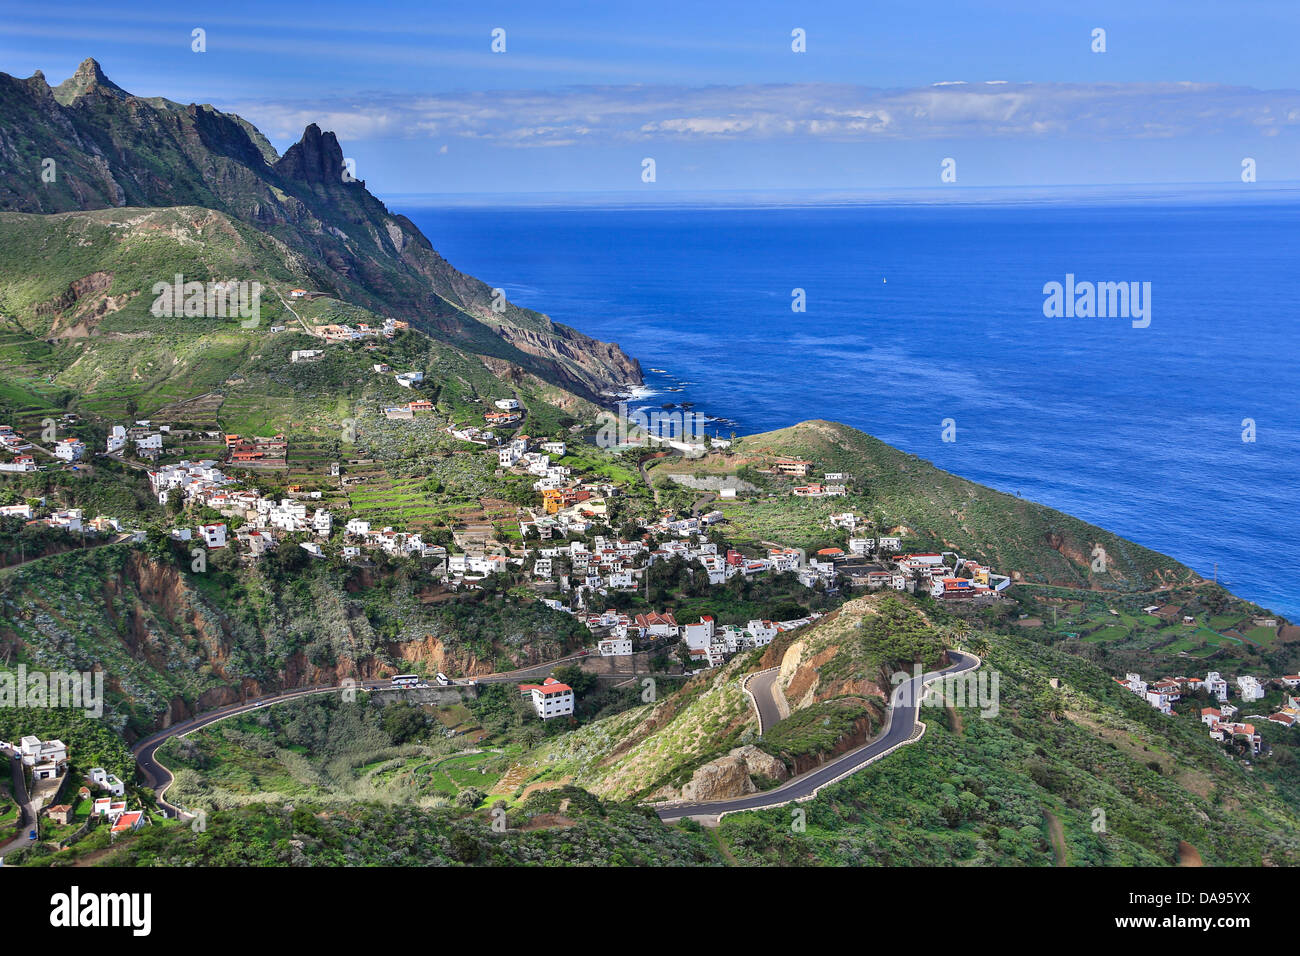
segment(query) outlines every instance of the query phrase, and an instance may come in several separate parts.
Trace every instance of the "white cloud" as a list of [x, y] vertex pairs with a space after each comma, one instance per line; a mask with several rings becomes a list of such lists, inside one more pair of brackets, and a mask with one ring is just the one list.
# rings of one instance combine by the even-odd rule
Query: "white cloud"
[[411, 98], [379, 93], [354, 97], [345, 108], [336, 101], [277, 103], [247, 101], [225, 105], [251, 119], [275, 139], [295, 139], [310, 121], [335, 131], [345, 140], [400, 136], [477, 140], [520, 148], [592, 143], [627, 143], [651, 140], [760, 140], [800, 136], [846, 141], [881, 139], [914, 140], [954, 137], [1062, 137], [1126, 139], [1231, 133], [1275, 135], [1280, 127], [1300, 128], [1300, 93], [1189, 83], [1095, 84], [1031, 84], [988, 81], [972, 84], [937, 84], [917, 89], [889, 90], [834, 84], [786, 84], [692, 87], [630, 85], [572, 87], [551, 91], [523, 90], [452, 93]]

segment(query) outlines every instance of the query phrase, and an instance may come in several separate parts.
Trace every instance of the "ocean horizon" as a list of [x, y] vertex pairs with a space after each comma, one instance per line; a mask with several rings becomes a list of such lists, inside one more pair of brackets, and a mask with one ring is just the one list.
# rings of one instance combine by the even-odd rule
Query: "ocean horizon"
[[[1300, 533], [1300, 520], [1287, 505], [1300, 483], [1300, 401], [1293, 386], [1296, 363], [1294, 268], [1300, 249], [1300, 191], [1281, 189], [1240, 202], [1217, 190], [1150, 197], [1112, 192], [1113, 202], [1063, 196], [1054, 201], [911, 202], [775, 204], [550, 205], [398, 204], [452, 265], [505, 290], [509, 299], [602, 340], [617, 342], [643, 365], [647, 404], [690, 402], [722, 432], [757, 433], [809, 419], [839, 420], [968, 479], [1065, 511], [1173, 557], [1267, 609], [1300, 619], [1300, 599], [1279, 572], [1280, 558]], [[1045, 303], [1050, 282], [1079, 290], [1084, 283], [1125, 283], [1146, 315], [1055, 315]], [[792, 311], [801, 289], [807, 311]]]

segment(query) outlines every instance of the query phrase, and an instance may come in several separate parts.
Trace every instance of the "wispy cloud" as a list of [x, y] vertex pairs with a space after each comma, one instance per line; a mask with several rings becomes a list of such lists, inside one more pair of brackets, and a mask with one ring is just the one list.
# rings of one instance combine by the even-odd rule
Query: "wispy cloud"
[[480, 91], [409, 97], [386, 93], [360, 94], [343, 103], [331, 98], [291, 102], [243, 101], [224, 105], [256, 122], [275, 138], [295, 137], [308, 122], [316, 122], [346, 138], [406, 137], [461, 138], [514, 147], [545, 147], [578, 143], [605, 144], [669, 139], [689, 141], [752, 140], [804, 137], [846, 141], [989, 137], [1144, 139], [1227, 134], [1271, 136], [1300, 126], [1300, 91], [1270, 91], [1196, 83], [1030, 84], [983, 81], [891, 90], [821, 83], [690, 87], [632, 85], [571, 87], [558, 90]]

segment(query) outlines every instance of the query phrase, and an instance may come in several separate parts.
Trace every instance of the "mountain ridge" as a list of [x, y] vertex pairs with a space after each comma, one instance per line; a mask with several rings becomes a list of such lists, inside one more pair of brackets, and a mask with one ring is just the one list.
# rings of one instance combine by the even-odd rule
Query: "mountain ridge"
[[613, 343], [603, 343], [538, 313], [505, 302], [486, 284], [453, 268], [408, 218], [392, 212], [346, 169], [337, 137], [312, 123], [282, 157], [247, 119], [206, 106], [133, 96], [111, 81], [97, 62], [88, 58], [65, 83], [52, 89], [39, 71], [25, 81], [0, 72], [0, 156], [7, 161], [0, 177], [0, 210], [41, 214], [127, 207], [198, 206], [218, 211], [271, 235], [307, 260], [315, 289], [380, 314], [406, 320], [433, 337], [475, 353], [502, 358], [585, 399], [605, 402], [605, 393], [642, 381], [640, 365]]

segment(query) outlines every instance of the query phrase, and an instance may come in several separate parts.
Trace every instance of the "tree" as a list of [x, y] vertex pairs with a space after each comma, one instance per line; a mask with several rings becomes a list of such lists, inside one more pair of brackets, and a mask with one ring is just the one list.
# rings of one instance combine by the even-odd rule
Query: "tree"
[[1036, 699], [1036, 703], [1043, 713], [1054, 721], [1059, 721], [1065, 714], [1065, 703], [1062, 695], [1054, 689], [1049, 689], [1042, 692]]
[[383, 728], [394, 744], [406, 743], [423, 735], [428, 727], [424, 712], [404, 701], [399, 701], [384, 708], [382, 723]]
[[594, 689], [598, 682], [596, 676], [585, 671], [577, 665], [570, 665], [557, 668], [552, 672], [555, 679], [572, 687], [574, 691], [575, 697], [580, 697]]
[[466, 809], [474, 809], [480, 805], [486, 797], [486, 792], [476, 787], [468, 787], [456, 794], [455, 800], [456, 806]]

